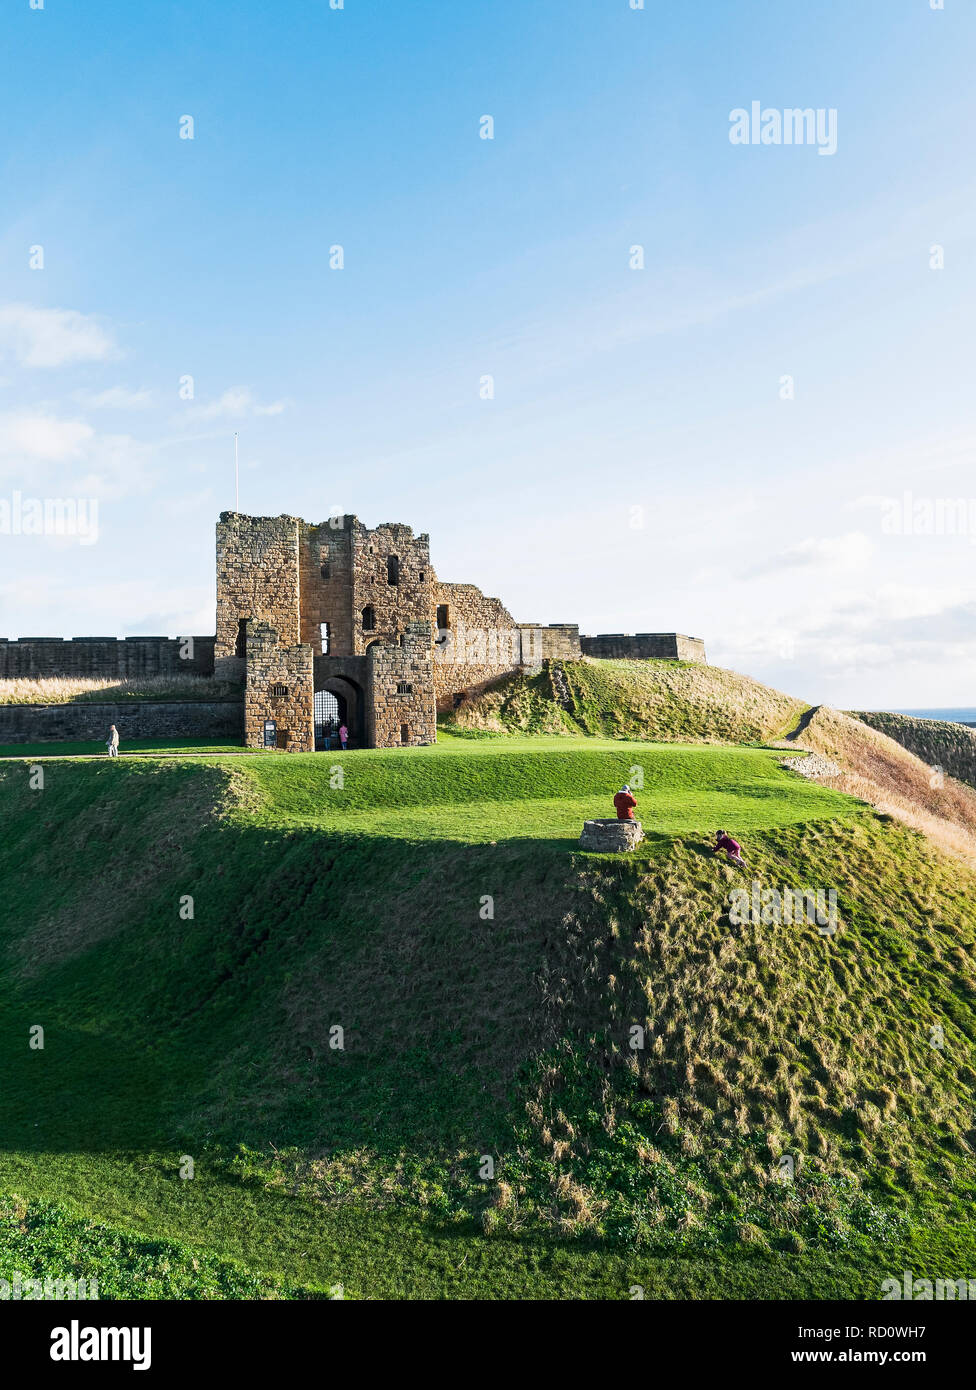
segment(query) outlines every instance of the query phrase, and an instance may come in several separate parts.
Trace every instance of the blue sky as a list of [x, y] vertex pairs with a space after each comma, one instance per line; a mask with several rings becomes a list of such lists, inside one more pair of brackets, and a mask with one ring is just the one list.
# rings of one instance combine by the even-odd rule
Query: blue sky
[[[976, 556], [973, 83], [976, 9], [968, 0], [843, 0], [629, 5], [628, 0], [381, 3], [130, 3], [9, 0], [0, 19], [0, 498], [97, 498], [99, 538], [0, 534], [0, 636], [213, 631], [213, 522], [233, 501], [233, 431], [240, 431], [242, 510], [322, 519], [336, 510], [428, 531], [439, 576], [477, 583], [525, 621], [578, 621], [584, 631], [680, 630], [706, 638], [710, 658], [812, 700], [850, 707], [976, 704]], [[761, 106], [836, 109], [837, 147], [730, 144], [730, 111]], [[884, 498], [971, 500], [967, 534], [890, 534]], [[494, 140], [479, 138], [482, 116], [494, 117]], [[194, 139], [179, 139], [183, 116], [193, 116]]]

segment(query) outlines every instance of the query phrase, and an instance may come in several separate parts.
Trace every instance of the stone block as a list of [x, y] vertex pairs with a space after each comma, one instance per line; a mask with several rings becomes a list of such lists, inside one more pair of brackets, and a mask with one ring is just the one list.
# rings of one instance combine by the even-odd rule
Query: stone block
[[579, 848], [597, 852], [626, 852], [634, 850], [644, 837], [641, 822], [634, 820], [619, 820], [615, 818], [585, 820], [579, 842]]

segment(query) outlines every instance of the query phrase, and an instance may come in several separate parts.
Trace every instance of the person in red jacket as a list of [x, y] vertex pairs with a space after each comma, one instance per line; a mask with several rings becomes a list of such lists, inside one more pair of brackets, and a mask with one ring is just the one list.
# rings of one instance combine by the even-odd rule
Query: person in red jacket
[[629, 785], [625, 784], [612, 800], [616, 810], [618, 820], [634, 820], [634, 809], [637, 803], [631, 792]]
[[713, 853], [725, 852], [728, 862], [742, 866], [746, 866], [742, 854], [740, 845], [723, 830], [718, 830], [716, 834], [716, 844]]

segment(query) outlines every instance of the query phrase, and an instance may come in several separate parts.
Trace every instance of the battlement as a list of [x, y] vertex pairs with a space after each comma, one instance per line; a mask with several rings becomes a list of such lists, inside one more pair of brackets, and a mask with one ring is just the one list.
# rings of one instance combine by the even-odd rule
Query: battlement
[[207, 676], [214, 675], [214, 636], [193, 636], [189, 638], [138, 635], [124, 638], [106, 637], [44, 638], [40, 637], [0, 638], [0, 678], [38, 678], [59, 676], [122, 679], [148, 676], [185, 674]]

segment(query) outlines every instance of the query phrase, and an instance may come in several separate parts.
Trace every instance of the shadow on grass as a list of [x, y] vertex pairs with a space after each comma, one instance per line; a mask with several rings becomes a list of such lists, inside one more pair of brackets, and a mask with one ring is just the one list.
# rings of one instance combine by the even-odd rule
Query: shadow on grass
[[[10, 910], [0, 931], [0, 1049], [7, 1060], [0, 1096], [0, 1143], [19, 1152], [128, 1151], [185, 1141], [191, 1154], [207, 1143], [336, 1151], [433, 1152], [470, 1144], [477, 1153], [510, 1140], [510, 1095], [517, 1073], [548, 1045], [537, 983], [560, 936], [578, 866], [575, 842], [552, 838], [477, 844], [352, 837], [234, 822], [179, 830], [186, 842], [172, 862], [141, 839], [142, 823], [134, 811], [126, 828], [126, 853], [109, 867], [85, 845], [73, 856], [64, 842], [54, 894], [39, 893], [27, 842], [7, 847]], [[28, 1047], [31, 1026], [44, 1026], [44, 1049]], [[493, 900], [494, 917], [481, 916], [485, 897]], [[179, 905], [191, 897], [192, 916], [184, 920]], [[655, 835], [652, 850], [662, 852], [668, 838]], [[342, 1029], [342, 1047], [333, 1047], [335, 1027]], [[129, 864], [141, 866], [136, 887]]]

